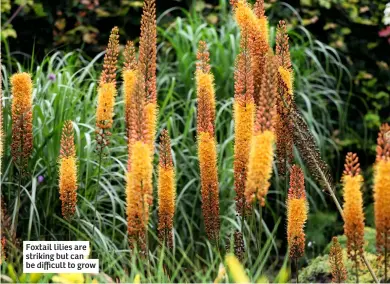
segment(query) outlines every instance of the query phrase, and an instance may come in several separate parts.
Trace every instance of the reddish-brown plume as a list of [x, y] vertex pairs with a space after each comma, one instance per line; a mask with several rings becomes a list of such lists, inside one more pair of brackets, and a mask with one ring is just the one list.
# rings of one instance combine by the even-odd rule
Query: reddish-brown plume
[[137, 68], [137, 62], [135, 46], [133, 41], [128, 41], [126, 44], [124, 51], [124, 70], [136, 70]]
[[380, 127], [380, 131], [378, 135], [377, 142], [377, 146], [376, 151], [377, 149], [376, 161], [383, 160], [389, 161], [390, 159], [390, 128], [389, 124], [385, 123]]
[[276, 41], [276, 56], [278, 56], [279, 64], [279, 66], [285, 67], [284, 68], [289, 71], [292, 71], [292, 67], [289, 48], [289, 38], [287, 32], [286, 22], [282, 20], [280, 20], [277, 28]]
[[105, 56], [104, 58], [103, 69], [100, 80], [100, 85], [107, 83], [116, 83], [116, 75], [117, 63], [119, 51], [119, 31], [118, 27], [114, 27], [111, 32], [109, 39], [109, 42], [107, 47]]
[[278, 26], [276, 38], [276, 54], [279, 66], [278, 81], [277, 111], [276, 128], [276, 135], [277, 139], [276, 143], [277, 147], [276, 152], [279, 174], [284, 175], [286, 174], [286, 165], [291, 163], [293, 159], [293, 125], [290, 116], [290, 112], [294, 98], [293, 99], [292, 80], [292, 69], [289, 48], [289, 39], [287, 33], [285, 21], [280, 21]]
[[264, 71], [261, 78], [262, 82], [260, 91], [259, 100], [257, 104], [256, 116], [255, 121], [255, 132], [263, 132], [267, 130], [273, 131], [275, 122], [276, 112], [277, 86], [278, 81], [277, 70], [277, 57], [271, 54], [273, 53], [269, 53], [264, 57], [265, 66]]
[[145, 95], [147, 103], [157, 103], [156, 71], [157, 49], [156, 43], [157, 41], [156, 22], [156, 11], [155, 0], [144, 0], [143, 12], [141, 22], [141, 31], [139, 51], [139, 69], [142, 76], [144, 76], [144, 85]]
[[251, 59], [247, 43], [247, 34], [245, 30], [242, 30], [241, 49], [236, 61], [235, 80], [234, 110], [235, 132], [234, 159], [234, 183], [236, 194], [236, 209], [239, 214], [245, 215], [245, 211], [248, 204], [245, 205], [245, 188], [247, 177], [248, 164], [251, 141], [253, 133], [255, 107], [253, 99], [253, 75], [251, 67]]

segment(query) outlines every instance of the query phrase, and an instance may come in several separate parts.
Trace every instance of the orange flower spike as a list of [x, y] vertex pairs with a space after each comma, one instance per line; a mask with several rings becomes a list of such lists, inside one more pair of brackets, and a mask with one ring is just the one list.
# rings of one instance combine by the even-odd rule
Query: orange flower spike
[[135, 91], [137, 80], [137, 59], [136, 59], [134, 43], [132, 41], [128, 41], [125, 48], [124, 52], [125, 62], [124, 61], [123, 75], [122, 73], [124, 84], [124, 100], [125, 118], [127, 130], [127, 134], [129, 134], [129, 127], [131, 123], [130, 121], [130, 115], [132, 104], [132, 102]]
[[96, 128], [97, 126], [96, 134], [97, 134], [96, 138], [98, 145], [98, 149], [102, 150], [109, 142], [108, 137], [111, 133], [107, 130], [112, 127], [116, 92], [116, 77], [117, 61], [119, 50], [119, 31], [117, 27], [114, 27], [111, 32], [104, 59], [103, 68], [98, 89], [98, 98], [96, 114]]
[[74, 142], [73, 126], [71, 121], [66, 121], [64, 125], [61, 139], [60, 160], [59, 179], [59, 183], [60, 199], [62, 203], [62, 214], [65, 219], [70, 220], [73, 216], [75, 212], [76, 208], [77, 198], [77, 173], [76, 156]]
[[26, 173], [28, 160], [32, 152], [33, 146], [32, 119], [33, 121], [32, 112], [32, 90], [33, 86], [32, 84], [31, 75], [27, 73], [18, 73], [11, 76], [11, 91], [13, 96], [12, 107], [12, 137], [11, 152], [13, 159], [22, 175]]
[[344, 283], [347, 279], [347, 272], [343, 259], [342, 249], [340, 244], [338, 241], [337, 237], [333, 237], [332, 242], [332, 243], [329, 254], [329, 261], [331, 269], [332, 277], [332, 282], [335, 283]]
[[273, 151], [274, 133], [271, 131], [267, 130], [263, 132], [253, 135], [249, 158], [248, 171], [247, 184], [246, 182], [245, 194], [246, 202], [249, 204], [253, 204], [255, 197], [259, 202], [261, 206], [265, 206], [265, 196], [267, 195], [270, 184], [269, 180], [272, 174]]
[[253, 99], [253, 74], [251, 68], [251, 60], [245, 38], [245, 31], [241, 40], [241, 51], [236, 61], [235, 80], [234, 111], [235, 133], [234, 158], [234, 182], [236, 194], [236, 209], [239, 214], [244, 214], [245, 210], [245, 187], [247, 176], [247, 171], [250, 148], [254, 125], [254, 119], [255, 107]]
[[259, 96], [259, 100], [257, 104], [256, 116], [255, 121], [255, 132], [259, 132], [269, 130], [274, 131], [276, 119], [276, 112], [277, 90], [278, 78], [277, 57], [273, 55], [270, 51], [264, 58], [265, 67], [261, 78], [262, 82]]
[[163, 130], [160, 139], [160, 151], [159, 168], [158, 187], [159, 221], [158, 226], [159, 236], [161, 240], [166, 242], [167, 246], [171, 248], [173, 247], [173, 237], [172, 233], [173, 229], [173, 221], [175, 209], [175, 200], [176, 196], [175, 183], [175, 174], [171, 152], [171, 144], [168, 132], [167, 130]]
[[143, 12], [141, 20], [141, 29], [139, 53], [139, 70], [140, 74], [143, 78], [143, 95], [145, 99], [145, 125], [146, 127], [145, 134], [146, 143], [150, 146], [152, 156], [154, 152], [154, 141], [156, 132], [157, 116], [158, 112], [157, 103], [156, 63], [157, 59], [157, 42], [156, 9], [155, 0], [144, 0]]
[[215, 104], [214, 77], [210, 71], [209, 58], [206, 42], [200, 41], [197, 56], [197, 68], [195, 73], [197, 86], [198, 110], [197, 124], [198, 142], [198, 152], [200, 169], [202, 202], [202, 211], [204, 219], [206, 233], [209, 239], [216, 240], [219, 236], [220, 221], [219, 220], [219, 193], [218, 184], [217, 161], [217, 155], [216, 142], [214, 134], [215, 116]]
[[131, 245], [138, 244], [140, 249], [144, 249], [146, 244], [146, 236], [149, 217], [149, 208], [152, 204], [153, 199], [152, 198], [152, 175], [153, 169], [150, 151], [150, 149], [148, 145], [141, 141], [136, 141], [132, 147], [133, 151], [131, 151], [131, 170], [127, 174], [126, 196], [127, 204], [127, 217], [129, 238]]
[[356, 262], [360, 260], [360, 256], [363, 254], [364, 236], [364, 221], [363, 202], [361, 189], [363, 182], [363, 178], [360, 172], [360, 167], [357, 155], [350, 152], [347, 154], [346, 159], [345, 168], [342, 179], [344, 191], [344, 206], [343, 210], [344, 214], [344, 233], [347, 238], [347, 251], [350, 259]]
[[376, 242], [377, 250], [380, 255], [384, 255], [385, 251], [389, 254], [390, 252], [390, 179], [390, 126], [387, 124], [383, 124], [378, 135], [377, 144], [377, 155], [376, 162], [374, 166], [374, 207], [375, 211], [376, 237]]
[[287, 206], [287, 234], [288, 242], [290, 249], [290, 257], [294, 259], [302, 257], [304, 253], [305, 247], [305, 239], [304, 226], [307, 220], [308, 210], [308, 206], [306, 198], [305, 188], [304, 183], [304, 175], [302, 170], [297, 166], [295, 165], [291, 167], [290, 180], [290, 186], [288, 195]]

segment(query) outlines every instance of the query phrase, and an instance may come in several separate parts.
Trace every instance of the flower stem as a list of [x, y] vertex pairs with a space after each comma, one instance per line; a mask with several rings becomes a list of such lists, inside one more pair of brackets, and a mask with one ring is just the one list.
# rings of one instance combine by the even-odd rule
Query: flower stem
[[299, 283], [299, 273], [298, 262], [298, 258], [294, 258], [295, 262], [295, 266], [296, 278], [296, 283]]
[[356, 283], [359, 283], [359, 275], [358, 270], [359, 262], [358, 264], [358, 259], [356, 256], [355, 263], [355, 267], [356, 279]]

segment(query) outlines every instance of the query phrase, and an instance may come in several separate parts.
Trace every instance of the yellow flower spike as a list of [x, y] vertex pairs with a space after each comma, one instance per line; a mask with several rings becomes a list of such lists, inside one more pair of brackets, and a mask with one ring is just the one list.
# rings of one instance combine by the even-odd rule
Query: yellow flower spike
[[149, 217], [149, 208], [152, 204], [152, 174], [153, 168], [149, 146], [140, 141], [134, 142], [131, 159], [132, 161], [132, 166], [131, 171], [127, 173], [127, 185], [126, 189], [127, 201], [127, 211], [128, 231], [131, 242], [137, 242], [142, 250], [145, 248], [146, 234]]
[[270, 184], [269, 180], [272, 174], [273, 150], [274, 137], [274, 133], [268, 130], [254, 135], [252, 139], [248, 167], [248, 173], [245, 194], [246, 202], [251, 205], [256, 197], [262, 207], [265, 205], [265, 196], [267, 195]]
[[12, 75], [11, 80], [11, 90], [13, 98], [12, 101], [12, 137], [11, 152], [13, 160], [19, 169], [20, 173], [23, 175], [27, 172], [28, 159], [32, 152], [33, 144], [32, 121], [33, 121], [32, 110], [32, 91], [33, 87], [32, 82], [31, 75], [27, 73], [19, 73]]
[[357, 154], [348, 153], [346, 157], [345, 170], [342, 178], [344, 193], [343, 192], [344, 200], [344, 204], [343, 208], [344, 216], [344, 233], [347, 238], [347, 250], [349, 258], [357, 263], [360, 261], [360, 257], [363, 253], [364, 239], [364, 221], [363, 202], [361, 189], [363, 182], [363, 178], [360, 171]]
[[98, 128], [103, 129], [107, 129], [112, 127], [114, 111], [114, 108], [116, 92], [115, 83], [104, 83], [99, 87], [98, 94], [98, 102], [96, 116], [96, 124]]
[[305, 247], [305, 237], [304, 226], [307, 220], [308, 211], [308, 207], [306, 197], [304, 182], [304, 175], [302, 170], [298, 166], [294, 165], [291, 169], [290, 180], [290, 185], [287, 202], [287, 237], [290, 250], [290, 258], [295, 259], [302, 257], [304, 253]]
[[232, 254], [227, 254], [225, 258], [225, 262], [229, 272], [229, 274], [232, 278], [235, 283], [250, 283], [249, 277], [247, 275], [244, 269], [244, 268], [237, 258]]
[[292, 95], [293, 93], [293, 80], [292, 73], [285, 68], [281, 66], [280, 65], [278, 72], [279, 70], [279, 74], [283, 83], [287, 88], [288, 94]]
[[[385, 249], [389, 255], [390, 249], [390, 197], [390, 126], [387, 124], [383, 124], [378, 135], [377, 144], [377, 158], [374, 167], [374, 201], [376, 232], [377, 232], [376, 240], [377, 252], [384, 257]], [[388, 259], [390, 256], [387, 254]]]
[[202, 203], [202, 211], [204, 219], [205, 230], [208, 238], [211, 240], [217, 240], [219, 236], [220, 221], [219, 220], [219, 195], [217, 163], [217, 152], [215, 134], [215, 100], [214, 79], [209, 62], [209, 51], [208, 53], [206, 42], [200, 40], [197, 55], [198, 60], [195, 74], [196, 82], [196, 88], [198, 104], [197, 124], [198, 146], [198, 154], [200, 170]]
[[60, 168], [59, 172], [60, 180], [59, 184], [60, 192], [60, 198], [62, 202], [62, 213], [64, 218], [69, 219], [74, 215], [76, 209], [77, 197], [77, 170], [76, 161], [74, 157], [69, 157], [67, 158], [62, 158], [60, 162]]
[[52, 281], [56, 283], [69, 284], [80, 283], [84, 283], [84, 278], [83, 274], [79, 273], [64, 273], [62, 274], [58, 274], [52, 277]]
[[157, 115], [158, 111], [156, 103], [149, 103], [145, 106], [144, 110], [145, 112], [145, 122], [146, 132], [145, 139], [150, 148], [150, 153], [153, 157], [154, 151], [154, 143], [156, 132], [157, 119]]
[[244, 106], [238, 102], [234, 102], [234, 107], [235, 136], [234, 155], [234, 164], [235, 184], [237, 205], [236, 205], [238, 213], [242, 214], [244, 209], [244, 202], [245, 186], [247, 175], [247, 170], [253, 130], [254, 124], [254, 118], [255, 106], [253, 102], [249, 103]]
[[159, 236], [162, 241], [165, 241], [169, 248], [173, 248], [173, 237], [172, 233], [173, 227], [173, 220], [175, 209], [175, 200], [176, 196], [175, 181], [175, 174], [171, 152], [171, 145], [169, 136], [167, 130], [163, 130], [160, 140], [160, 153], [158, 177], [158, 202], [159, 206], [158, 215], [159, 219], [158, 226]]

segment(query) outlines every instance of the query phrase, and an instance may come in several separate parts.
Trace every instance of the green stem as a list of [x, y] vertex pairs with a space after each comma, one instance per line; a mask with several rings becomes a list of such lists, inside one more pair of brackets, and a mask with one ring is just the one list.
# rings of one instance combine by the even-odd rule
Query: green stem
[[102, 156], [103, 150], [102, 147], [99, 151], [99, 159], [98, 170], [97, 185], [97, 189], [95, 195], [94, 206], [94, 210], [93, 235], [93, 239], [95, 239], [95, 226], [97, 219], [97, 200], [98, 194], [100, 190], [100, 182], [101, 170]]
[[355, 267], [356, 279], [356, 283], [359, 283], [359, 279], [358, 268], [359, 265], [357, 256], [356, 255], [355, 263]]
[[298, 258], [295, 258], [295, 265], [296, 279], [296, 283], [299, 283], [299, 273], [298, 262]]

